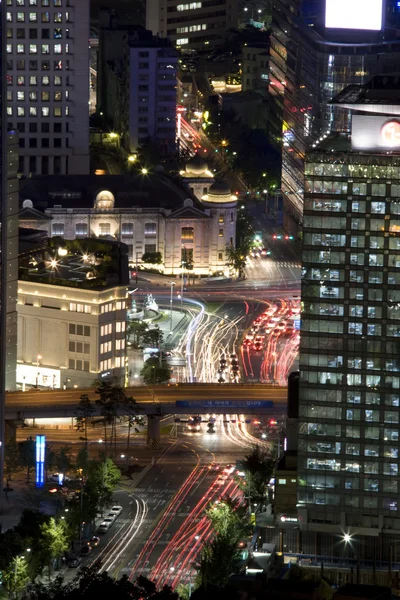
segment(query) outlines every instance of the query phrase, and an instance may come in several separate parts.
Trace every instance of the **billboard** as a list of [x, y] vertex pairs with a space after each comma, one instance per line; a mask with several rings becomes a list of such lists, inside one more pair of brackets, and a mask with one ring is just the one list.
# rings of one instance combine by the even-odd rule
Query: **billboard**
[[383, 0], [326, 0], [325, 25], [328, 28], [343, 29], [368, 30], [380, 31], [382, 27], [383, 5], [382, 7]]
[[400, 152], [400, 118], [384, 116], [352, 115], [351, 142], [352, 150], [371, 151], [394, 151]]
[[36, 438], [36, 487], [40, 488], [44, 486], [44, 473], [45, 453], [46, 439], [44, 435], [37, 435]]

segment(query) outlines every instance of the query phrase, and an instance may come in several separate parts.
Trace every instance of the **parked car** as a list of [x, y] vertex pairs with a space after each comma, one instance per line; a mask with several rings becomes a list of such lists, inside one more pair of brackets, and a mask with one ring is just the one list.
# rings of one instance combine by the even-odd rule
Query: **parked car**
[[68, 567], [71, 568], [77, 568], [81, 563], [81, 558], [79, 557], [72, 557], [68, 562]]
[[115, 517], [119, 516], [123, 509], [122, 507], [118, 505], [115, 505], [110, 509], [109, 514], [111, 514], [115, 515]]

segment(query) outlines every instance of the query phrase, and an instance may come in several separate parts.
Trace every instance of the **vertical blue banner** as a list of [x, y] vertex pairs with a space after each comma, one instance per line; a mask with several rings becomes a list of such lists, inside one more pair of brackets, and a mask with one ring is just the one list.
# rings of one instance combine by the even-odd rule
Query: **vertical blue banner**
[[36, 438], [36, 487], [40, 488], [44, 486], [44, 474], [45, 452], [45, 435], [37, 435]]

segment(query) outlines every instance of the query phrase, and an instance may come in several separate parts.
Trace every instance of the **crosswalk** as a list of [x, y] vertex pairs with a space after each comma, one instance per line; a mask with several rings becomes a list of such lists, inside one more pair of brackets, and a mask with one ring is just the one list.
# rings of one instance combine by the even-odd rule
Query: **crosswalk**
[[278, 267], [301, 268], [301, 264], [295, 262], [283, 261], [276, 261], [278, 262], [274, 262], [274, 265]]

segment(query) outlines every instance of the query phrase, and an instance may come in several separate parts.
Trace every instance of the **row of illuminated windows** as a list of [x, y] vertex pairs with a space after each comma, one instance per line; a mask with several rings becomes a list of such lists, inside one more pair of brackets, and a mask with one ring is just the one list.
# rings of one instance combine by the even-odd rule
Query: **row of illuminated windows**
[[113, 368], [113, 361], [114, 363], [114, 368], [119, 368], [124, 366], [125, 364], [125, 358], [123, 357], [118, 357], [118, 356], [113, 359], [111, 359], [111, 358], [100, 361], [100, 371], [104, 371], [109, 370]]
[[[352, 357], [347, 358], [347, 369], [356, 369], [379, 370], [383, 369], [387, 371], [400, 371], [400, 360], [392, 358], [371, 357], [350, 356]], [[343, 366], [343, 356], [341, 355], [308, 354], [302, 352], [300, 359], [301, 364], [305, 366], [340, 368]]]
[[177, 27], [176, 32], [177, 34], [181, 34], [191, 32], [205, 30], [207, 29], [207, 24], [197, 24], [193, 25], [180, 27]]
[[367, 225], [367, 230], [372, 231], [384, 231], [386, 222], [388, 226], [386, 230], [390, 232], [400, 232], [400, 220], [391, 218], [393, 219], [388, 220], [372, 218], [366, 219], [362, 217], [352, 218], [350, 220], [345, 217], [315, 215], [305, 214], [304, 217], [304, 229], [344, 229], [349, 228], [355, 230], [365, 230]]
[[[394, 498], [383, 497], [379, 503], [377, 498], [365, 497], [364, 495], [360, 498], [359, 496], [352, 494], [343, 495], [344, 506], [349, 507], [357, 508], [361, 507], [365, 510], [385, 510], [397, 512], [398, 508], [398, 500]], [[337, 494], [322, 493], [321, 491], [309, 492], [302, 490], [300, 490], [298, 498], [298, 504], [309, 504], [333, 506], [337, 507], [340, 503], [340, 496]], [[375, 491], [371, 488], [368, 488], [364, 491]], [[378, 509], [378, 504], [381, 507]]]
[[[336, 247], [369, 248], [385, 248], [384, 235], [376, 236], [352, 235], [349, 239], [349, 243], [346, 243], [346, 236], [344, 235], [323, 232], [313, 233], [305, 232], [303, 237], [304, 243], [304, 247], [308, 245], [330, 247]], [[393, 236], [387, 236], [389, 241], [385, 244], [389, 249], [400, 250], [400, 238]], [[328, 262], [330, 250], [327, 250], [325, 254], [321, 254], [322, 259], [321, 262]], [[382, 226], [378, 229], [382, 232]], [[383, 225], [383, 221], [379, 222]]]
[[309, 210], [321, 212], [350, 212], [366, 214], [366, 213], [377, 214], [400, 214], [400, 203], [397, 198], [398, 194], [396, 192], [396, 200], [386, 202], [384, 201], [372, 201], [368, 202], [364, 200], [349, 201], [347, 200], [325, 200], [309, 198], [306, 198], [304, 202], [304, 210]]
[[91, 314], [92, 310], [92, 308], [90, 305], [79, 303], [74, 302], [70, 302], [69, 306], [69, 310], [75, 312], [79, 312], [89, 314]]
[[[14, 14], [11, 12], [6, 12], [6, 19], [8, 23], [13, 22], [15, 15], [15, 20], [18, 23], [24, 23], [25, 21], [34, 22], [38, 22], [39, 13], [35, 12], [25, 12], [21, 11]], [[51, 13], [47, 11], [40, 13], [40, 19], [42, 23], [49, 23], [52, 21], [55, 23], [62, 23], [64, 15], [62, 12], [54, 12], [51, 20]], [[65, 22], [69, 22], [69, 13], [65, 13]]]
[[[324, 194], [338, 194], [342, 195], [344, 194], [366, 196], [380, 196], [384, 197], [388, 196], [395, 197], [399, 197], [400, 188], [400, 184], [373, 183], [359, 182], [350, 182], [338, 180], [321, 180], [305, 179], [305, 193]], [[318, 202], [316, 202], [316, 210], [318, 210]]]
[[[343, 316], [345, 312], [345, 308], [344, 304], [340, 304], [320, 302], [305, 302], [302, 314], [304, 319], [304, 315], [337, 316]], [[362, 305], [349, 305], [348, 310], [348, 315], [355, 317], [362, 317], [366, 316], [372, 319], [382, 317], [382, 306], [369, 306], [365, 307]], [[400, 308], [398, 304], [386, 305], [387, 312], [386, 315], [387, 319], [400, 320]]]
[[[369, 457], [382, 457], [396, 459], [399, 457], [399, 449], [396, 447], [388, 447], [385, 445], [382, 447], [376, 444], [366, 444], [362, 445], [355, 442], [344, 443], [340, 442], [322, 441], [309, 441], [305, 446], [305, 450], [308, 452], [314, 452], [330, 454], [340, 454], [342, 453], [357, 456], [363, 455]], [[377, 463], [364, 462], [364, 473], [378, 473], [379, 471], [376, 466]], [[387, 467], [387, 463], [383, 463], [386, 467]]]
[[[381, 336], [385, 327], [378, 323], [368, 323], [354, 322], [344, 323], [341, 321], [335, 321], [318, 319], [302, 319], [301, 329], [306, 332], [327, 333], [339, 334], [346, 333], [353, 335]], [[386, 327], [386, 335], [393, 336], [400, 330], [400, 325], [392, 325], [388, 324]]]
[[[108, 341], [100, 344], [100, 353], [103, 354], [107, 353], [112, 351], [112, 341]], [[117, 351], [126, 349], [125, 348], [125, 340], [123, 339], [119, 339], [115, 340], [115, 350]]]
[[[112, 335], [113, 325], [112, 323], [107, 323], [109, 324], [101, 325], [100, 330], [100, 336], [103, 337], [107, 335]], [[116, 333], [121, 333], [125, 332], [126, 326], [125, 320], [121, 322], [116, 322], [115, 329]], [[125, 309], [125, 301], [116, 301], [116, 310], [121, 310]]]
[[355, 165], [323, 163], [311, 163], [307, 162], [305, 165], [305, 175], [329, 177], [346, 177], [369, 178], [395, 180], [400, 178], [400, 167], [389, 165]]
[[[62, 101], [62, 91], [55, 91], [51, 94], [48, 90], [39, 92], [35, 91], [26, 92], [18, 90], [16, 93], [16, 99], [18, 102], [27, 100], [32, 101], [36, 101], [40, 98], [41, 102], [47, 102], [51, 101], [58, 102]], [[13, 101], [13, 90], [7, 90], [7, 101]], [[68, 90], [65, 93], [67, 100], [68, 98]]]
[[[6, 3], [7, 6], [37, 6], [41, 5], [43, 7], [50, 7], [48, 6], [61, 7], [62, 5], [62, 0], [7, 0]], [[69, 5], [69, 0], [66, 0], [66, 5]]]
[[[310, 299], [314, 298], [325, 299], [344, 299], [344, 288], [324, 285], [303, 286], [302, 295], [304, 299]], [[351, 287], [348, 291], [348, 298], [351, 300], [356, 300], [383, 301], [383, 293], [382, 288], [369, 288], [365, 290], [362, 288]], [[391, 289], [387, 291], [387, 298], [389, 302], [396, 302], [400, 301], [400, 291]]]
[[[300, 416], [325, 421], [328, 419], [333, 419], [337, 421], [347, 420], [348, 421], [362, 421], [368, 423], [381, 423], [398, 424], [400, 414], [398, 410], [388, 410], [382, 411], [378, 409], [370, 408], [363, 410], [359, 408], [350, 408], [344, 409], [336, 404], [332, 406], [318, 405], [306, 405], [301, 402], [299, 412]], [[311, 434], [309, 429], [308, 434]]]
[[[30, 86], [35, 86], [41, 83], [41, 85], [46, 86], [50, 85], [51, 81], [51, 77], [48, 75], [44, 75], [40, 78], [37, 76], [31, 76], [27, 77], [24, 75], [19, 75], [14, 78], [11, 74], [7, 74], [6, 79], [8, 85], [12, 85], [15, 83], [19, 86], [24, 86], [26, 83]], [[55, 86], [62, 86], [62, 77], [58, 75], [54, 75], [51, 83]], [[69, 80], [70, 79], [66, 78], [66, 84], [69, 85]]]
[[[328, 489], [338, 488], [342, 485], [345, 490], [359, 490], [360, 478], [353, 476], [342, 478], [332, 475], [312, 474], [308, 473], [301, 476], [302, 485], [315, 488]], [[384, 478], [381, 484], [384, 492], [392, 492], [397, 493], [398, 487], [398, 483], [397, 481]], [[348, 496], [352, 497], [349, 493]]]
[[349, 374], [345, 375], [343, 373], [333, 372], [308, 371], [303, 369], [301, 373], [301, 381], [308, 384], [329, 385], [365, 386], [369, 388], [375, 388], [400, 389], [400, 381], [399, 377], [376, 375]]
[[340, 437], [360, 439], [363, 437], [367, 440], [382, 440], [385, 442], [399, 442], [399, 429], [386, 427], [382, 428], [377, 426], [369, 426], [361, 427], [357, 425], [343, 427], [343, 432], [341, 424], [332, 424], [309, 422], [310, 423], [301, 422], [300, 425], [299, 432], [303, 435], [309, 435], [325, 437]]
[[[148, 238], [156, 237], [157, 233], [157, 224], [152, 222], [146, 222], [144, 225], [144, 235]], [[123, 223], [121, 227], [121, 237], [130, 237], [134, 235], [134, 223]], [[88, 236], [88, 224], [83, 222], [75, 224], [75, 236]], [[63, 236], [65, 229], [64, 223], [52, 223], [52, 235]], [[108, 222], [98, 224], [99, 235], [111, 235], [111, 224]], [[187, 238], [181, 238], [184, 239], [187, 241]]]
[[[17, 106], [15, 112], [12, 106], [7, 106], [7, 115], [12, 116], [14, 112], [18, 117], [24, 117], [29, 115], [31, 117], [38, 117], [36, 116], [49, 117], [51, 116], [56, 117], [63, 117], [63, 111], [62, 107], [54, 106], [52, 110], [48, 107], [41, 107], [40, 110], [35, 106], [29, 106], [29, 110], [22, 106]], [[69, 106], [64, 107], [65, 116], [69, 116]]]
[[77, 342], [73, 341], [69, 341], [69, 352], [74, 352], [82, 354], [90, 354], [90, 344], [88, 343]]
[[[56, 43], [52, 45], [48, 44], [31, 44], [27, 45], [23, 43], [16, 44], [15, 46], [11, 43], [6, 44], [6, 50], [8, 54], [12, 54], [15, 50], [17, 54], [24, 54], [29, 52], [29, 54], [37, 54], [41, 49], [41, 54], [50, 54], [51, 50], [53, 54], [62, 54], [63, 50], [63, 45], [59, 43]], [[65, 52], [68, 53], [69, 51], [69, 44], [65, 44]]]
[[[346, 270], [334, 268], [320, 269], [322, 268], [311, 268], [303, 267], [302, 274], [303, 279], [308, 280], [312, 280], [321, 282], [326, 281], [336, 282], [341, 281], [347, 281], [361, 283], [365, 281], [375, 284], [381, 284], [385, 281], [390, 285], [400, 285], [400, 272], [394, 271], [385, 273], [381, 271], [368, 271], [361, 262], [351, 262], [352, 265], [357, 265], [364, 268], [357, 270]], [[384, 255], [370, 254], [366, 258], [368, 267], [378, 267], [384, 265]], [[392, 257], [388, 257], [387, 263], [391, 266], [396, 267], [400, 267], [400, 255], [398, 258]], [[357, 257], [358, 261], [365, 257]]]
[[[368, 462], [361, 464], [358, 462], [345, 461], [336, 459], [320, 458], [322, 459], [312, 458], [307, 458], [307, 468], [310, 469], [325, 470], [344, 471], [358, 473], [364, 472], [366, 474], [379, 474], [379, 470], [375, 470], [379, 465], [379, 463]], [[397, 463], [383, 463], [383, 475], [396, 476], [398, 475], [398, 467]], [[364, 478], [364, 490], [373, 491], [379, 491], [379, 483], [377, 479]], [[374, 482], [372, 486], [370, 482]]]
[[326, 388], [301, 388], [301, 402], [326, 402], [331, 404], [344, 402], [347, 404], [355, 404], [359, 405], [364, 404], [368, 406], [379, 406], [382, 402], [385, 406], [400, 407], [400, 397], [399, 393], [391, 394], [381, 394], [376, 391], [361, 392], [360, 390], [355, 391], [329, 390]]
[[[39, 68], [39, 61], [35, 59], [27, 61], [24, 59], [19, 58], [19, 59], [15, 61], [15, 66], [16, 70], [24, 70], [28, 69], [29, 71], [38, 70]], [[63, 61], [58, 59], [53, 61], [53, 69], [57, 71], [62, 70], [64, 65], [65, 70], [69, 70], [69, 60]], [[46, 71], [51, 71], [51, 60], [40, 60], [40, 66], [41, 70]], [[10, 59], [7, 59], [7, 71], [14, 70], [14, 61]], [[37, 75], [36, 77], [36, 83], [32, 83], [32, 85], [37, 85]]]

